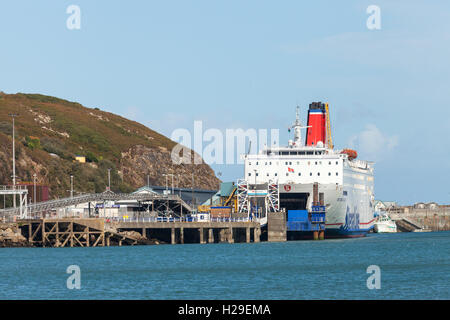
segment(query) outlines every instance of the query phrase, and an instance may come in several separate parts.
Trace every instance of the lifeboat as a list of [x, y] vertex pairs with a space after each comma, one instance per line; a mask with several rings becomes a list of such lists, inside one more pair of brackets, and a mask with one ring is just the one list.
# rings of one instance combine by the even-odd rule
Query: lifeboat
[[357, 158], [357, 152], [355, 150], [349, 149], [345, 149], [341, 151], [341, 154], [346, 154], [348, 155], [348, 159], [351, 161]]

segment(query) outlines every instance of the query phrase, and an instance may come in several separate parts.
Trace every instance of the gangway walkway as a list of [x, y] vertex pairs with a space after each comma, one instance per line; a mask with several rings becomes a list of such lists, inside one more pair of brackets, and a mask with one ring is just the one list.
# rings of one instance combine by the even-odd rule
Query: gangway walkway
[[[177, 195], [134, 194], [120, 193], [115, 193], [108, 191], [103, 193], [89, 194], [54, 200], [33, 204], [26, 206], [26, 215], [31, 216], [40, 213], [60, 208], [63, 208], [84, 203], [126, 200], [151, 201], [175, 201], [179, 203], [188, 211], [193, 212], [192, 207], [185, 202]], [[18, 215], [21, 213], [20, 208], [9, 208], [7, 209], [0, 210], [0, 217], [4, 217]]]

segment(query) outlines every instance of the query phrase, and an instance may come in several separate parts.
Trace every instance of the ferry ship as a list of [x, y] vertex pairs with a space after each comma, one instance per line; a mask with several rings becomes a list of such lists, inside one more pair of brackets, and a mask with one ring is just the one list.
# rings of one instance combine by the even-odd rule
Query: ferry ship
[[[307, 126], [301, 125], [299, 110], [297, 106], [296, 120], [289, 130], [294, 132], [294, 139], [290, 140], [287, 147], [266, 147], [257, 154], [247, 154], [244, 158], [244, 168], [245, 180], [256, 185], [263, 184], [278, 183], [280, 208], [284, 208], [289, 220], [289, 211], [304, 210], [310, 211], [313, 203], [312, 191], [314, 182], [319, 184], [319, 194], [326, 209], [325, 237], [329, 238], [338, 237], [363, 237], [373, 228], [374, 220], [374, 173], [373, 162], [356, 159], [357, 152], [349, 149], [335, 150], [332, 142], [328, 103], [314, 102], [309, 105]], [[301, 134], [302, 129], [306, 129], [306, 138], [303, 144]]]

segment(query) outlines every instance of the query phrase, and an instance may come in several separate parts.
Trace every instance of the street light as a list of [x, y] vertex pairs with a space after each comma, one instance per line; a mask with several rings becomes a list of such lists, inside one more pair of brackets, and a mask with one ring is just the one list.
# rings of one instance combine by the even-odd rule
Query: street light
[[174, 174], [164, 174], [162, 175], [166, 177], [166, 191], [168, 191], [168, 178], [170, 175], [172, 180], [171, 189], [172, 189], [171, 192], [172, 190], [171, 194], [175, 193], [174, 192]]
[[108, 186], [107, 190], [110, 191], [111, 189], [111, 181], [110, 176], [111, 168], [108, 168]]
[[191, 185], [192, 199], [192, 208], [194, 205], [194, 172], [192, 172], [192, 181]]
[[166, 195], [168, 192], [168, 175], [166, 174], [162, 174], [162, 176], [166, 177], [166, 184], [165, 187], [166, 185], [165, 191], [166, 189]]
[[37, 176], [35, 172], [33, 175], [34, 190], [33, 191], [34, 195], [33, 200], [34, 205], [37, 202], [36, 197], [36, 178]]
[[70, 177], [71, 182], [70, 197], [73, 198], [73, 178], [74, 178], [72, 174]]
[[[13, 189], [15, 192], [16, 186], [16, 179], [15, 160], [15, 117], [19, 116], [19, 114], [10, 113], [9, 116], [12, 117], [12, 129], [13, 147], [13, 156], [12, 154], [13, 162], [13, 177], [12, 175], [13, 181]], [[16, 208], [16, 195], [14, 192], [14, 208]]]
[[181, 199], [181, 195], [180, 180], [180, 176], [178, 173], [177, 178], [177, 186], [179, 189], [179, 195]]

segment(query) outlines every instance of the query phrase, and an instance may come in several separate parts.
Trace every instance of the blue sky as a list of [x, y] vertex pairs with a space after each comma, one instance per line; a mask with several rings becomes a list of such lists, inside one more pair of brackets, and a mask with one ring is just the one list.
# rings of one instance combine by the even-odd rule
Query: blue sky
[[[284, 145], [289, 137], [286, 128], [292, 122], [296, 104], [301, 105], [304, 119], [307, 105], [314, 100], [330, 102], [333, 137], [337, 148], [355, 147], [362, 158], [376, 161], [375, 193], [377, 198], [408, 204], [420, 201], [435, 201], [449, 204], [450, 94], [450, 3], [446, 1], [241, 1], [17, 1], [0, 3], [0, 90], [9, 93], [23, 92], [47, 94], [79, 102], [88, 107], [97, 107], [138, 121], [168, 136], [177, 128], [192, 129], [194, 120], [203, 120], [204, 129], [211, 128], [280, 128], [280, 142]], [[81, 8], [81, 30], [66, 29], [67, 8], [72, 3]], [[235, 180], [242, 175], [242, 167], [238, 165], [225, 166], [211, 165], [223, 180]], [[368, 30], [366, 8], [373, 4], [381, 8], [381, 30]]]

